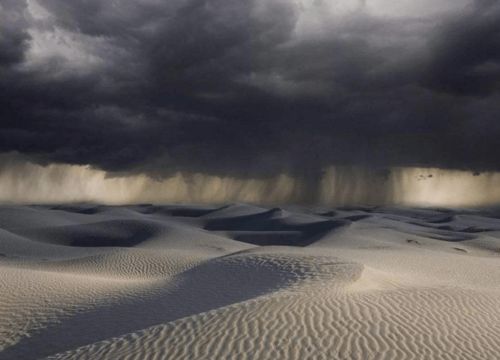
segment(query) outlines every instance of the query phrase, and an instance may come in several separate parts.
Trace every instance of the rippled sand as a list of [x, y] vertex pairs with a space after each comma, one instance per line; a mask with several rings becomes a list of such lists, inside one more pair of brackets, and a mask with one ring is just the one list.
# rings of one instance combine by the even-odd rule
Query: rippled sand
[[225, 206], [156, 206], [146, 205], [111, 207], [89, 205], [67, 206], [0, 206], [0, 359], [416, 359], [497, 359], [500, 349], [500, 213], [491, 209], [479, 211], [374, 207], [325, 209], [287, 208], [268, 209], [249, 205], [238, 204]]

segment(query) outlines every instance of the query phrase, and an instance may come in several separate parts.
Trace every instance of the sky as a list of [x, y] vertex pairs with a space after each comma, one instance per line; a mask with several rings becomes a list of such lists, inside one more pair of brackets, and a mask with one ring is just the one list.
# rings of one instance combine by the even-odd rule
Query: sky
[[266, 180], [288, 175], [314, 187], [331, 167], [374, 167], [384, 179], [386, 168], [429, 168], [476, 173], [500, 171], [498, 152], [500, 131], [500, 2], [493, 0], [329, 0], [169, 0], [0, 0], [0, 151], [3, 170], [16, 169], [14, 165], [19, 159], [47, 167], [52, 165], [83, 166], [115, 176], [144, 176], [162, 180], [184, 173], [210, 177]]

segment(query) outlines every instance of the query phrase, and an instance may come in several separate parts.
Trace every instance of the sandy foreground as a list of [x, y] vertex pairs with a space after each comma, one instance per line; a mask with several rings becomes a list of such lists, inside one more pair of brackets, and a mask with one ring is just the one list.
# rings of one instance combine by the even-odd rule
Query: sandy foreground
[[162, 206], [144, 205], [115, 207], [88, 205], [62, 206], [0, 206], [0, 359], [416, 359], [498, 359], [500, 352], [500, 211], [487, 211], [369, 207], [328, 209], [270, 208], [237, 204], [224, 206]]

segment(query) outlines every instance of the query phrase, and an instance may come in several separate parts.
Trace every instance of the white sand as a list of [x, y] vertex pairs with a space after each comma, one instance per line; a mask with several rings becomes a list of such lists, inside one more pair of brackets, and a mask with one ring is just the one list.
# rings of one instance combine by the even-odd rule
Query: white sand
[[460, 211], [396, 208], [305, 209], [301, 208], [269, 209], [240, 204], [221, 207], [157, 206], [143, 205], [123, 207], [82, 206], [0, 206], [0, 359], [292, 359], [497, 359], [500, 349], [500, 211]]

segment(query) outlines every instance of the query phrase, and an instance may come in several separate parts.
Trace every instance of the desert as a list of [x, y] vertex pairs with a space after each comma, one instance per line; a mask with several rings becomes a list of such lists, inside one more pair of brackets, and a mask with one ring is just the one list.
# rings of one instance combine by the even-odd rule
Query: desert
[[329, 208], [297, 207], [269, 208], [237, 203], [223, 206], [158, 205], [103, 206], [90, 204], [66, 205], [5, 205], [0, 208], [1, 233], [0, 282], [1, 359], [363, 359], [494, 359], [500, 350], [497, 338], [500, 322], [500, 213], [495, 209], [470, 210], [377, 206]]

